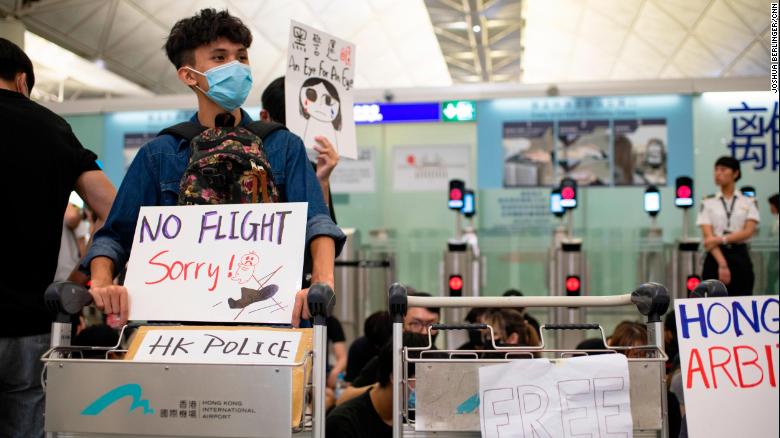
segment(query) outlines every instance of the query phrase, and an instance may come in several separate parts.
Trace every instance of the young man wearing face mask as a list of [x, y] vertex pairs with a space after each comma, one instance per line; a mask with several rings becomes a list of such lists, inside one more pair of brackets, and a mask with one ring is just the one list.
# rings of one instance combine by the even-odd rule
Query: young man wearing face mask
[[[166, 54], [176, 68], [179, 80], [196, 93], [199, 111], [190, 119], [207, 128], [222, 126], [245, 126], [252, 118], [241, 108], [253, 84], [247, 51], [253, 39], [249, 30], [239, 19], [226, 12], [204, 9], [194, 16], [183, 19], [174, 25], [165, 45]], [[96, 236], [82, 267], [91, 270], [93, 296], [97, 306], [106, 312], [119, 314], [123, 322], [127, 319], [127, 289], [113, 284], [113, 279], [127, 263], [140, 206], [170, 206], [177, 205], [180, 181], [190, 156], [190, 142], [170, 135], [160, 135], [143, 146], [129, 168], [105, 226]], [[286, 130], [277, 130], [263, 138], [263, 146], [282, 202], [308, 202], [308, 218], [306, 232], [306, 246], [311, 257], [312, 283], [323, 282], [333, 287], [334, 259], [343, 245], [346, 237], [330, 218], [316, 176], [308, 163], [302, 140]], [[306, 289], [297, 293], [293, 313], [293, 324], [298, 325], [301, 318], [309, 318], [305, 301]]]

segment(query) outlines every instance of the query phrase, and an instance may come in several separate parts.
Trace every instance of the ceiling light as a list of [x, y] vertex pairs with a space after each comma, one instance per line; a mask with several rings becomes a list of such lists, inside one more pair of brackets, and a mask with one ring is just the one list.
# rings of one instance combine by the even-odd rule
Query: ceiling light
[[473, 32], [478, 33], [481, 31], [481, 26], [479, 25], [474, 25], [472, 28]]
[[25, 31], [25, 51], [37, 68], [44, 68], [55, 72], [65, 78], [69, 78], [78, 82], [88, 89], [109, 92], [119, 95], [132, 96], [154, 96], [152, 92], [110, 71], [100, 67], [97, 60], [93, 62], [79, 56], [33, 33]]

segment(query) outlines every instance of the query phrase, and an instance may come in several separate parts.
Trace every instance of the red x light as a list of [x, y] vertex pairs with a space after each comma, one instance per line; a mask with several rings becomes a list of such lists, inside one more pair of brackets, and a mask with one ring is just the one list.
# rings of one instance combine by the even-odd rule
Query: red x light
[[701, 282], [701, 278], [697, 275], [691, 275], [687, 277], [686, 284], [686, 288], [689, 294], [695, 290]]
[[462, 276], [458, 275], [450, 275], [448, 283], [450, 291], [450, 296], [462, 296], [462, 291], [464, 283]]
[[567, 276], [565, 283], [566, 291], [569, 296], [580, 296], [581, 281], [579, 276], [573, 275], [571, 276]]

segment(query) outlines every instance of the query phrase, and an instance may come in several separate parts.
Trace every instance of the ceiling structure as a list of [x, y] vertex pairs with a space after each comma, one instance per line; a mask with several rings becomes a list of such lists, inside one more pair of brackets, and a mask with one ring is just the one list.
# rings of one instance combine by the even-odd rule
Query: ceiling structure
[[521, 0], [499, 0], [495, 1], [469, 0], [458, 1], [450, 0], [426, 0], [425, 2], [442, 52], [447, 63], [453, 81], [466, 83], [519, 81], [521, 77], [521, 31], [523, 24], [521, 9]]
[[524, 13], [525, 25], [522, 81], [529, 83], [551, 83], [577, 81], [642, 79], [709, 78], [743, 76], [769, 76], [770, 0], [556, 0], [557, 8], [546, 7], [543, 1], [528, 1]]
[[0, 0], [0, 26], [4, 26], [3, 17], [21, 22], [29, 32], [24, 39], [39, 78], [38, 99], [63, 100], [95, 97], [173, 95], [187, 93], [161, 48], [173, 23], [206, 7], [228, 10], [249, 25], [254, 37], [250, 55], [257, 94], [272, 79], [284, 73], [290, 19], [298, 20], [357, 44], [356, 88], [366, 89], [393, 89], [489, 83], [561, 84], [585, 82], [701, 78], [761, 77], [769, 75], [769, 0], [283, 0]]

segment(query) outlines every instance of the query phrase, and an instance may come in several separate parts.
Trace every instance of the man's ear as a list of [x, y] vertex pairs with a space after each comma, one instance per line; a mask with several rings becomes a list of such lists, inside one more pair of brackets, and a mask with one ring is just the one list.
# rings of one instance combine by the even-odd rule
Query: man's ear
[[268, 122], [270, 121], [270, 116], [267, 110], [263, 109], [261, 109], [260, 113], [260, 117], [261, 121]]
[[177, 75], [180, 81], [187, 86], [190, 87], [196, 86], [198, 84], [197, 77], [196, 79], [197, 74], [188, 68], [182, 65], [177, 71]]
[[25, 72], [21, 72], [16, 75], [15, 80], [15, 84], [19, 93], [29, 98], [31, 90], [28, 88], [27, 75]]
[[519, 343], [520, 337], [518, 333], [512, 333], [508, 338], [507, 336], [506, 343], [509, 345], [515, 345]]

